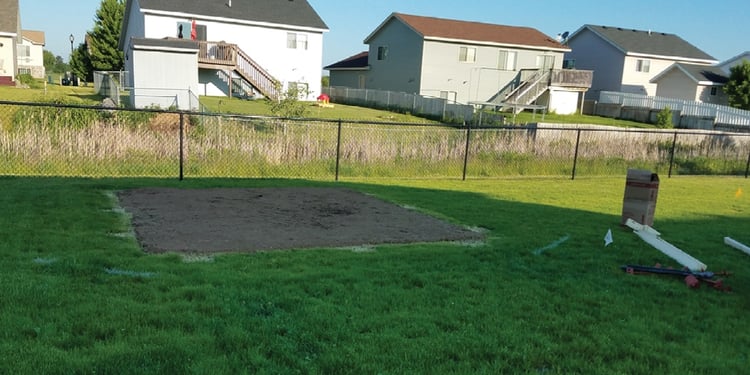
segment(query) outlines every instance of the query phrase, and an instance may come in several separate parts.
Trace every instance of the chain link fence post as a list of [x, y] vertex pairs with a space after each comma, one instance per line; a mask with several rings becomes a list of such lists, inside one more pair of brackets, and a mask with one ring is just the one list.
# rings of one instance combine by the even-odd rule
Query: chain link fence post
[[575, 147], [573, 164], [571, 181], [572, 180], [574, 180], [576, 175], [577, 162], [579, 150], [580, 139], [581, 133], [581, 129], [577, 129], [577, 135]]

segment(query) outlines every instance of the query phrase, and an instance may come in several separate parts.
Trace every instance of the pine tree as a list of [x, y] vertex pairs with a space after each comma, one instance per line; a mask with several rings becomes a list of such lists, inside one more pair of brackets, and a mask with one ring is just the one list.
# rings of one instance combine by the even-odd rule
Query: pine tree
[[123, 52], [119, 50], [119, 42], [125, 7], [123, 0], [102, 0], [99, 8], [96, 13], [95, 24], [92, 32], [89, 33], [89, 42], [88, 51], [93, 69], [100, 71], [115, 71], [120, 70], [124, 67]]
[[729, 80], [725, 86], [724, 90], [728, 97], [729, 105], [733, 107], [748, 110], [750, 110], [750, 62], [743, 60], [741, 64], [735, 66], [730, 69], [730, 75]]

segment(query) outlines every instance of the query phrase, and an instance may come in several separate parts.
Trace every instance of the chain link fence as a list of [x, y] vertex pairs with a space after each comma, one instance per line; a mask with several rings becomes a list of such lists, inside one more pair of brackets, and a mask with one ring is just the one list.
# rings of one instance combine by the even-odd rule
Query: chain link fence
[[572, 178], [579, 176], [622, 175], [629, 168], [645, 168], [664, 175], [733, 175], [747, 177], [750, 166], [750, 134], [701, 131], [624, 129], [599, 126], [534, 124], [518, 127], [482, 127], [310, 119], [291, 119], [160, 110], [109, 109], [97, 107], [8, 102], [0, 101], [0, 175], [127, 177], [157, 177], [302, 178], [324, 180], [383, 178], [445, 178], [470, 179], [515, 176], [557, 176]]

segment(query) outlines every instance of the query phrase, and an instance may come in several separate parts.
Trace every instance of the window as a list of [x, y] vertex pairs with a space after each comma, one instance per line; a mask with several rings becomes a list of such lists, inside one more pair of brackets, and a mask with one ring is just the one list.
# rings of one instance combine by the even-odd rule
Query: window
[[576, 61], [575, 59], [568, 59], [563, 61], [563, 69], [575, 69], [575, 65]]
[[650, 70], [650, 60], [646, 60], [640, 59], [636, 61], [636, 70], [637, 72], [641, 72], [648, 73]]
[[460, 47], [459, 57], [459, 61], [462, 62], [475, 62], [476, 60], [476, 48], [470, 47]]
[[309, 91], [309, 87], [307, 83], [303, 82], [289, 82], [288, 84], [288, 88], [290, 92], [296, 93], [299, 99], [303, 99], [308, 95]]
[[716, 96], [718, 92], [718, 90], [716, 86], [712, 86], [714, 87], [711, 87], [710, 91], [710, 95], [712, 96]]
[[18, 68], [18, 73], [19, 75], [28, 74], [30, 75], [31, 73], [31, 69], [29, 68]]
[[516, 58], [516, 51], [507, 51], [501, 50], [499, 53], [498, 69], [503, 70], [515, 70]]
[[388, 53], [388, 47], [386, 46], [380, 46], [378, 47], [377, 56], [377, 60], [386, 60]]
[[17, 45], [17, 49], [18, 57], [30, 57], [30, 46], [24, 45]]
[[555, 56], [549, 55], [539, 55], [536, 62], [537, 64], [537, 68], [545, 70], [553, 69], [554, 68]]
[[308, 39], [306, 34], [292, 33], [291, 32], [287, 34], [287, 48], [292, 49], [298, 49], [307, 50], [308, 46]]

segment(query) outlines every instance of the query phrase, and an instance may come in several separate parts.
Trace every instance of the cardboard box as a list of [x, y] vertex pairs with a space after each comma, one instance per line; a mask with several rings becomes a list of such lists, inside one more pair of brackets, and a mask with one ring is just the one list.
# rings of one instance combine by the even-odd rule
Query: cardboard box
[[659, 186], [659, 178], [657, 174], [646, 170], [629, 169], [627, 174], [626, 183], [623, 201], [623, 206], [621, 224], [624, 225], [628, 218], [630, 218], [644, 225], [652, 226], [654, 217]]

